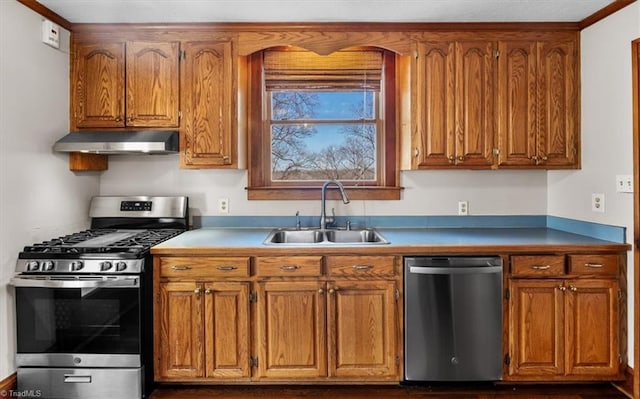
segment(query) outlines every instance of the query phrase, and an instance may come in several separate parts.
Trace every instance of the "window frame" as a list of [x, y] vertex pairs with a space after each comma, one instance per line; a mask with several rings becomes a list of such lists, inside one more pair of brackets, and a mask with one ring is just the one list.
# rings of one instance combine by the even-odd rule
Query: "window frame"
[[[278, 181], [274, 184], [271, 178], [271, 138], [268, 106], [270, 106], [269, 95], [265, 88], [263, 70], [263, 50], [250, 55], [248, 59], [248, 184], [247, 191], [249, 200], [279, 200], [320, 199], [320, 191], [323, 181]], [[377, 126], [377, 179], [364, 184], [346, 180], [342, 181], [350, 198], [356, 200], [374, 199], [387, 200], [400, 200], [399, 173], [399, 127], [397, 123], [397, 65], [396, 54], [389, 50], [373, 48], [377, 51], [382, 51], [384, 72], [382, 76], [381, 89], [376, 95], [380, 103], [378, 107], [380, 126]], [[339, 198], [338, 192], [330, 189], [327, 194], [328, 198]]]

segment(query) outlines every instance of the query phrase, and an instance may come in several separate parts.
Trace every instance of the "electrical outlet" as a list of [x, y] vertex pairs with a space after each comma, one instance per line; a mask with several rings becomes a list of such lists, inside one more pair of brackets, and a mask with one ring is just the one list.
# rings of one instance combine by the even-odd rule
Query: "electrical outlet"
[[467, 201], [459, 201], [458, 204], [458, 215], [468, 215], [469, 213], [469, 202]]
[[605, 197], [604, 193], [592, 193], [591, 207], [593, 212], [597, 212], [604, 213], [605, 211]]
[[632, 193], [633, 191], [632, 175], [616, 175], [616, 190], [617, 192], [628, 193]]
[[229, 199], [227, 198], [222, 198], [218, 199], [218, 213], [223, 214], [228, 214], [229, 212]]

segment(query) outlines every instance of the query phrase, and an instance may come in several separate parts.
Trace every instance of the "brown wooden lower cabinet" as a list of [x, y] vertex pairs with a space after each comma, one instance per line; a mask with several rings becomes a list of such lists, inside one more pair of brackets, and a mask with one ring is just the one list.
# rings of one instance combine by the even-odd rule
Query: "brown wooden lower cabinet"
[[159, 382], [222, 382], [229, 381], [284, 382], [343, 381], [399, 382], [401, 378], [399, 360], [399, 296], [397, 276], [399, 256], [374, 257], [358, 256], [332, 257], [327, 267], [335, 267], [335, 279], [328, 279], [329, 272], [323, 272], [324, 256], [255, 257], [252, 274], [247, 267], [247, 259], [240, 257], [165, 257], [155, 259], [155, 265], [159, 272], [153, 281], [156, 294], [155, 319], [155, 379]]
[[[402, 307], [401, 256], [343, 255], [303, 256], [191, 256], [157, 256], [153, 265], [159, 272], [154, 274], [155, 378], [158, 382], [222, 383], [226, 382], [289, 383], [396, 383], [402, 380]], [[625, 310], [624, 277], [626, 270], [624, 253], [598, 254], [561, 254], [503, 255], [509, 262], [505, 277], [505, 382], [525, 382], [613, 381], [621, 378], [621, 362], [626, 360], [624, 338]]]
[[160, 381], [206, 378], [246, 378], [250, 377], [249, 352], [249, 282], [165, 282], [160, 285], [160, 334], [157, 348], [156, 379]]
[[[602, 277], [596, 274], [606, 269], [607, 264], [601, 261], [589, 263], [589, 258], [578, 258], [589, 267], [594, 267], [595, 271], [582, 277], [578, 274], [568, 274], [564, 270], [571, 270], [571, 264], [554, 277], [546, 277], [547, 272], [558, 265], [554, 257], [529, 257], [512, 257], [512, 277], [509, 281], [509, 332], [508, 336], [509, 352], [507, 356], [509, 380], [545, 381], [614, 380], [620, 377], [620, 362], [622, 358], [620, 339], [620, 292], [617, 277], [618, 263]], [[538, 272], [542, 277], [532, 278]]]
[[194, 282], [167, 282], [160, 285], [160, 330], [156, 329], [156, 359], [155, 376], [157, 380], [190, 379], [204, 376], [203, 363], [204, 356], [203, 335], [203, 308], [200, 296], [196, 295], [197, 290], [201, 290], [201, 285]]
[[398, 373], [399, 359], [396, 339], [398, 328], [396, 310], [396, 285], [394, 281], [356, 281], [341, 280], [328, 282], [329, 335], [329, 376], [341, 377], [365, 378], [369, 377], [395, 380], [399, 378]]
[[324, 283], [316, 281], [270, 281], [257, 283], [257, 323], [256, 327], [257, 367], [257, 379], [277, 378], [284, 379], [295, 379], [323, 377], [327, 375], [326, 336], [326, 309]]

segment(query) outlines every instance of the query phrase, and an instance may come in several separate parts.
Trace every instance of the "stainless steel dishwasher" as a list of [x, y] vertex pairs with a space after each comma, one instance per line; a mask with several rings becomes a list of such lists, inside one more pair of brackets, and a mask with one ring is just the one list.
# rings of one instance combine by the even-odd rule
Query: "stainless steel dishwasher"
[[425, 257], [404, 257], [404, 273], [405, 381], [500, 381], [502, 374], [502, 261], [500, 257], [442, 256]]

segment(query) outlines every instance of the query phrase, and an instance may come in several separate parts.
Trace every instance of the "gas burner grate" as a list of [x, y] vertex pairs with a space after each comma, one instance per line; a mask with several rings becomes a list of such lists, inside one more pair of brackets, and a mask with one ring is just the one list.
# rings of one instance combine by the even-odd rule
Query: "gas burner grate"
[[[154, 245], [158, 244], [183, 232], [183, 229], [132, 230], [102, 229], [92, 229], [71, 234], [28, 246], [24, 247], [23, 253], [56, 254], [87, 254], [91, 253], [102, 254], [128, 253], [133, 254], [142, 253]], [[105, 242], [100, 245], [82, 245], [90, 240], [94, 243], [101, 237], [105, 238]], [[116, 239], [109, 243], [107, 234], [112, 234], [127, 237], [122, 239]]]

